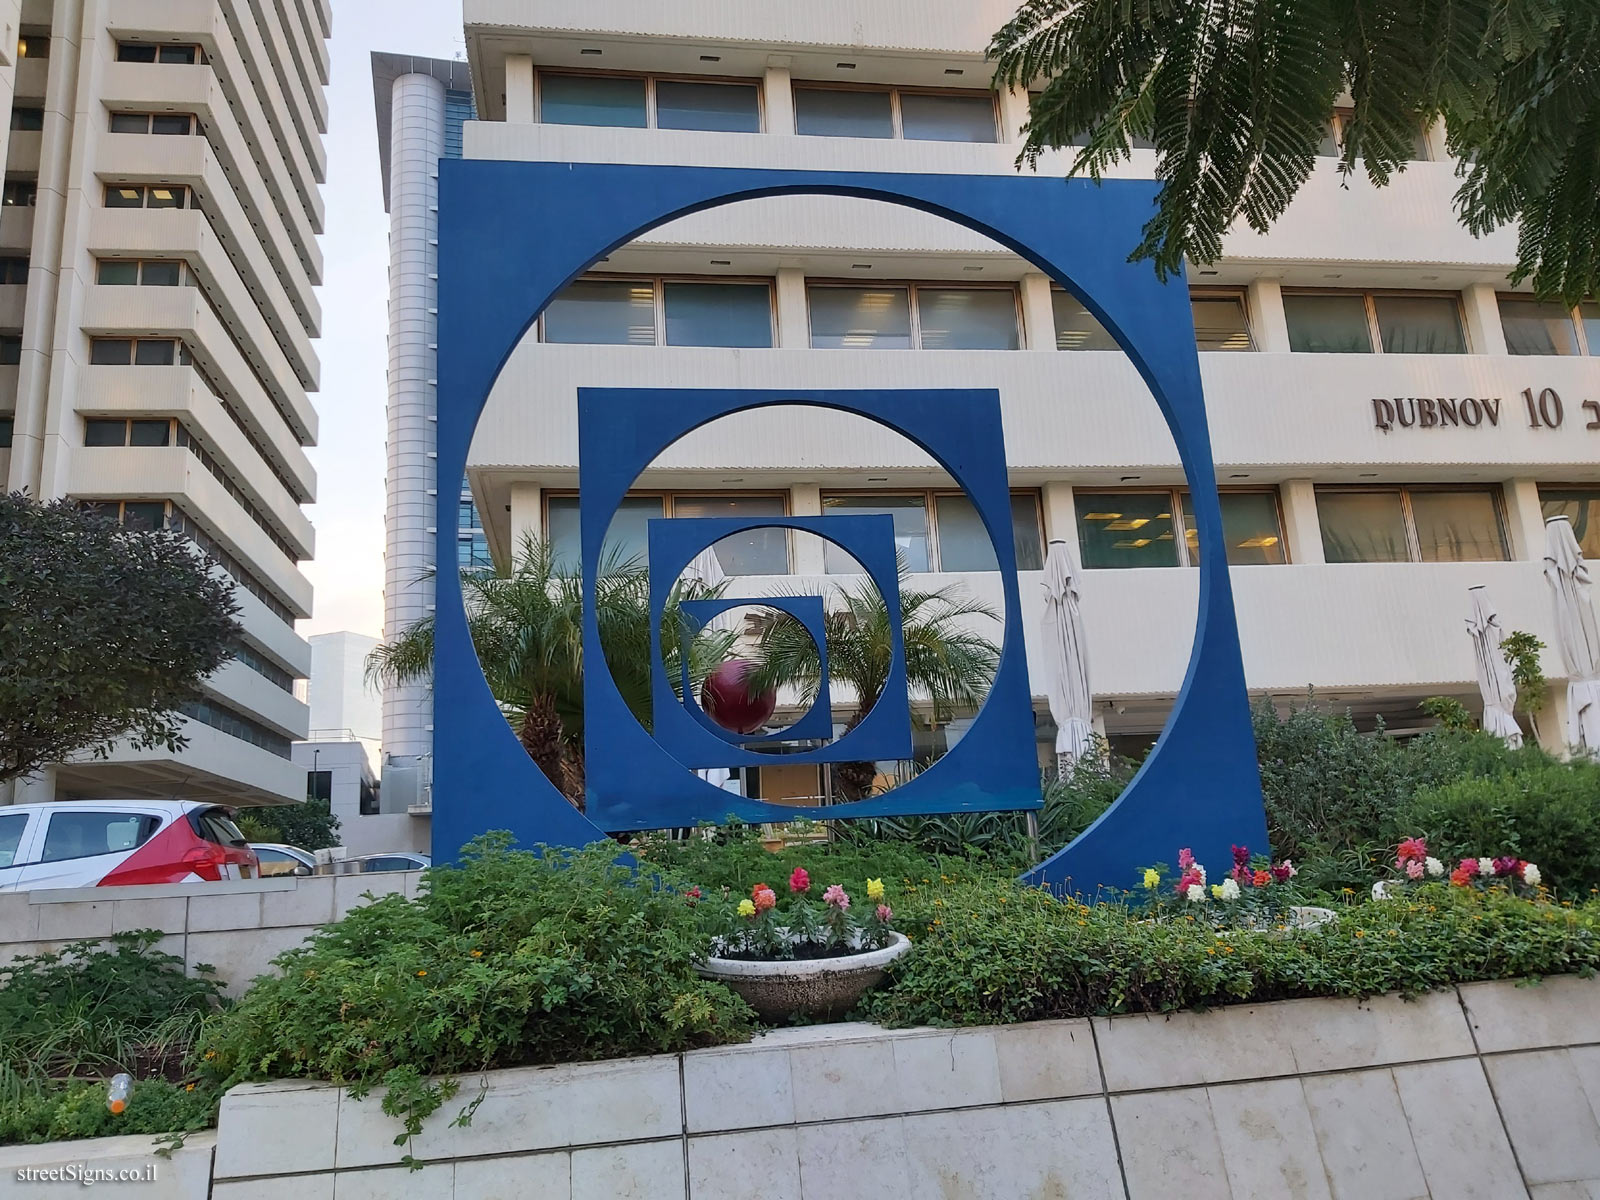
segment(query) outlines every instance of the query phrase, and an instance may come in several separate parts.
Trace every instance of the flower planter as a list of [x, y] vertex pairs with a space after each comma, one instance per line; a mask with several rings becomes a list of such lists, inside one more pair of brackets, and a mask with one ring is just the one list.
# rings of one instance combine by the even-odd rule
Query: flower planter
[[880, 982], [888, 965], [911, 949], [910, 939], [899, 933], [890, 933], [890, 944], [880, 949], [838, 957], [797, 960], [741, 960], [712, 956], [696, 968], [701, 976], [723, 983], [747, 1001], [765, 1021], [782, 1021], [793, 1015], [834, 1016], [849, 1011], [866, 991]]

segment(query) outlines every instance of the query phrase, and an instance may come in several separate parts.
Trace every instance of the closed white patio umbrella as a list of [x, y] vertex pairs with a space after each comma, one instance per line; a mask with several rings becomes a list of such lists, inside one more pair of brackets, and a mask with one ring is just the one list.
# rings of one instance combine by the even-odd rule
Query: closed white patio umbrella
[[1473, 644], [1477, 681], [1483, 701], [1482, 727], [1484, 731], [1500, 738], [1513, 748], [1522, 745], [1522, 734], [1513, 714], [1517, 697], [1512, 671], [1501, 649], [1503, 631], [1497, 614], [1483, 586], [1469, 588], [1468, 632]]
[[1077, 571], [1066, 542], [1054, 539], [1049, 545], [1045, 563], [1043, 584], [1045, 599], [1042, 627], [1043, 687], [1057, 729], [1056, 748], [1058, 774], [1064, 778], [1078, 761], [1088, 754], [1091, 746], [1093, 703], [1090, 687], [1086, 637], [1082, 619]]
[[1592, 594], [1592, 579], [1589, 564], [1585, 561], [1568, 517], [1558, 516], [1546, 522], [1547, 544], [1543, 571], [1552, 592], [1558, 646], [1567, 675], [1567, 743], [1575, 749], [1589, 753], [1600, 753], [1600, 636]]

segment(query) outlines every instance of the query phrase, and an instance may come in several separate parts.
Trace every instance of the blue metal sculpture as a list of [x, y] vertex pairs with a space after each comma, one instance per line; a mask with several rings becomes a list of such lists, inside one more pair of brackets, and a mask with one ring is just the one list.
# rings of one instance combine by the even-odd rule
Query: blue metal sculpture
[[[1161, 282], [1150, 268], [1127, 261], [1154, 206], [1155, 182], [1063, 180], [1053, 178], [767, 170], [598, 164], [444, 161], [440, 166], [439, 478], [461, 478], [474, 428], [496, 377], [538, 314], [564, 286], [612, 251], [669, 220], [726, 203], [785, 194], [843, 195], [904, 204], [954, 221], [995, 240], [1030, 261], [1076, 297], [1118, 341], [1152, 392], [1172, 432], [1190, 489], [1201, 553], [1197, 634], [1184, 682], [1161, 739], [1118, 801], [1074, 843], [1029, 873], [1028, 881], [1078, 893], [1130, 885], [1139, 867], [1188, 844], [1203, 861], [1226, 860], [1230, 842], [1265, 846], [1265, 823], [1187, 289], [1181, 278]], [[512, 735], [487, 688], [470, 641], [455, 564], [454, 495], [440, 488], [435, 681], [434, 853], [442, 861], [453, 859], [465, 841], [489, 829], [508, 829], [522, 843], [583, 845], [604, 836], [602, 828], [576, 811], [541, 775]], [[1008, 620], [1005, 652], [1020, 655], [1021, 626]], [[811, 402], [846, 408], [838, 393], [819, 393]], [[1011, 542], [985, 517], [998, 554]], [[1002, 575], [1015, 593], [1015, 564], [1002, 561]], [[929, 431], [911, 420], [907, 434], [925, 443]], [[749, 394], [689, 392], [686, 397], [737, 397]], [[592, 531], [585, 515], [583, 533], [586, 559]]]

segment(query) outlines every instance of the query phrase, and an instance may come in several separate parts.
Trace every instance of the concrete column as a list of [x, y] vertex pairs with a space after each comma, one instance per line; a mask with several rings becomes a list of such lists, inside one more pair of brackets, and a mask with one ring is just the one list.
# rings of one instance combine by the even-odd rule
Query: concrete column
[[[444, 150], [444, 86], [431, 76], [415, 73], [399, 77], [393, 84], [390, 169], [389, 304], [387, 439], [388, 499], [385, 520], [384, 634], [390, 639], [433, 610], [432, 568], [435, 564], [435, 537], [427, 531], [437, 525], [437, 491], [447, 497], [448, 526], [453, 532], [460, 479], [438, 480], [435, 460], [437, 259], [437, 163]], [[386, 759], [411, 759], [431, 751], [432, 684], [385, 687], [383, 702], [383, 744]]]
[[[1534, 721], [1539, 745], [1554, 756], [1566, 759], [1573, 751], [1567, 740], [1567, 685], [1563, 679], [1551, 684], [1547, 689], [1545, 706], [1535, 715]], [[1561, 669], [1558, 661], [1556, 669]]]
[[767, 134], [793, 135], [796, 131], [794, 103], [789, 58], [785, 56], [772, 56], [764, 74], [763, 87], [764, 127]]
[[505, 107], [507, 123], [527, 124], [535, 121], [533, 60], [530, 55], [515, 54], [505, 56]]
[[[825, 575], [824, 542], [815, 535], [798, 531], [793, 533], [791, 543], [793, 551], [792, 571], [797, 575], [812, 576]], [[796, 516], [820, 516], [822, 512], [819, 485], [812, 483], [797, 483], [790, 486], [790, 514]]]
[[1280, 487], [1280, 502], [1283, 514], [1290, 561], [1296, 564], [1320, 564], [1326, 562], [1322, 540], [1313, 483], [1306, 479], [1286, 480]]
[[1496, 290], [1493, 285], [1480, 283], [1470, 285], [1461, 291], [1462, 307], [1466, 322], [1470, 353], [1482, 355], [1506, 355], [1507, 351], [1503, 327], [1500, 319]]
[[1026, 348], [1030, 350], [1054, 351], [1056, 347], [1055, 325], [1050, 280], [1044, 273], [1031, 272], [1022, 276], [1020, 292]]
[[809, 324], [804, 271], [798, 268], [779, 268], [776, 273], [775, 301], [777, 307], [778, 347], [801, 349], [809, 348]]
[[1021, 130], [1029, 118], [1029, 100], [1026, 93], [1007, 89], [998, 93], [1002, 141], [1009, 142], [1020, 142], [1022, 138]]
[[1268, 353], [1287, 353], [1291, 350], [1279, 280], [1261, 278], [1252, 281], [1247, 290], [1247, 301], [1257, 351]]
[[1528, 478], [1506, 480], [1503, 485], [1508, 530], [1513, 556], [1519, 561], [1542, 561], [1545, 545], [1544, 519], [1536, 481]]
[[1074, 562], [1078, 560], [1079, 554], [1074, 496], [1071, 485], [1063, 481], [1046, 482], [1042, 489], [1042, 506], [1045, 531], [1047, 541], [1066, 541], [1073, 551]]
[[510, 487], [510, 521], [511, 547], [514, 555], [520, 552], [524, 537], [528, 535], [540, 540], [545, 538], [542, 509], [542, 489], [538, 484], [514, 483]]

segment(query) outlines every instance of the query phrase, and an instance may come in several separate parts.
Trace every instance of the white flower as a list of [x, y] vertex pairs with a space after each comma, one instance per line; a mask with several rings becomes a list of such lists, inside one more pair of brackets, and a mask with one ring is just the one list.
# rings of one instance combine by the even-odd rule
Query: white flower
[[1191, 902], [1203, 902], [1205, 898], [1205, 888], [1200, 884], [1190, 884], [1187, 888], [1185, 894], [1187, 900]]
[[1206, 871], [1203, 865], [1196, 863], [1193, 868], [1198, 873], [1200, 882], [1203, 886], [1206, 882]]
[[1240, 889], [1238, 883], [1231, 877], [1224, 880], [1221, 885], [1221, 898], [1225, 901], [1232, 901], [1238, 899], [1240, 895]]
[[1492, 858], [1486, 857], [1480, 857], [1477, 861], [1477, 869], [1479, 875], [1488, 877], [1494, 875], [1494, 863]]
[[1530, 886], [1537, 886], [1541, 881], [1541, 873], [1535, 864], [1531, 863], [1527, 863], [1523, 865], [1522, 874], [1522, 878], [1524, 882]]
[[1376, 901], [1386, 901], [1392, 899], [1387, 881], [1378, 881], [1373, 884], [1371, 890], [1371, 898]]
[[1427, 857], [1425, 861], [1425, 866], [1427, 874], [1432, 877], [1440, 877], [1444, 875], [1445, 871], [1443, 863], [1438, 859], [1434, 857]]

